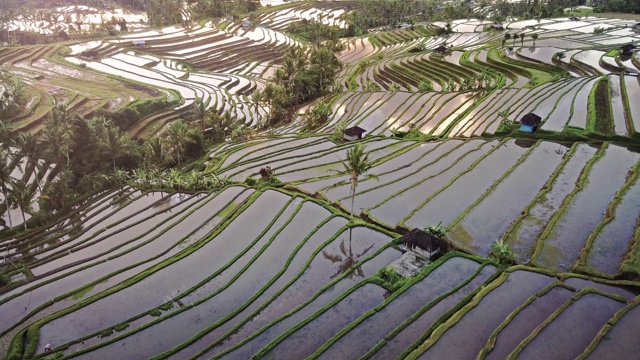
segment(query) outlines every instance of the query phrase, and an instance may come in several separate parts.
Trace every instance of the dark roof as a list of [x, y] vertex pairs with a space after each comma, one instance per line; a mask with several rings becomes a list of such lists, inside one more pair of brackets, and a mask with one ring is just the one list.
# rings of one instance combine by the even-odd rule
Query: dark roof
[[353, 126], [355, 127], [351, 127], [344, 130], [344, 134], [348, 136], [360, 136], [367, 131], [357, 126]]
[[447, 47], [446, 47], [442, 45], [441, 45], [434, 49], [434, 52], [441, 53], [445, 53], [447, 51]]
[[503, 25], [500, 23], [495, 23], [492, 25], [494, 29], [503, 29]]
[[570, 19], [568, 20], [574, 21], [578, 21], [579, 19], [577, 17], [573, 16], [568, 18]]
[[626, 44], [622, 46], [621, 45], [621, 49], [624, 51], [628, 51], [636, 49], [637, 47], [632, 44]]
[[538, 126], [539, 125], [541, 121], [541, 117], [533, 113], [529, 113], [525, 115], [524, 115], [520, 121], [521, 124], [536, 126]]
[[415, 228], [403, 236], [401, 240], [409, 250], [417, 247], [429, 252], [434, 252], [439, 249], [443, 248], [445, 244], [443, 240], [424, 231], [418, 228]]

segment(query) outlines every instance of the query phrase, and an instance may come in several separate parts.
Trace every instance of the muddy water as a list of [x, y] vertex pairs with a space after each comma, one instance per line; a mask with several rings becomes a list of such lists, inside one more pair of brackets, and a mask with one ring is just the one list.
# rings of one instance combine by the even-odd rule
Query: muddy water
[[[176, 346], [233, 311], [241, 304], [248, 300], [278, 272], [297, 245], [292, 239], [302, 240], [329, 212], [315, 203], [306, 203], [292, 219], [290, 223], [277, 235], [271, 244], [266, 245], [270, 238], [276, 234], [291, 216], [297, 205], [294, 200], [272, 227], [259, 242], [232, 265], [218, 276], [180, 300], [186, 306], [193, 303], [217, 290], [223, 285], [231, 285], [212, 298], [153, 326], [124, 339], [93, 352], [92, 356], [141, 358], [147, 358]], [[242, 270], [261, 249], [265, 250], [237, 279], [231, 279]]]
[[285, 359], [301, 359], [310, 355], [327, 340], [352, 321], [368, 310], [372, 308], [383, 301], [386, 293], [386, 290], [376, 285], [368, 284], [355, 291], [337, 304], [333, 306], [310, 323], [290, 335], [267, 354], [266, 357], [271, 357]]
[[[87, 268], [79, 272], [69, 273], [78, 269], [72, 268], [63, 275], [47, 285], [36, 288], [32, 291], [1, 306], [3, 310], [12, 311], [19, 315], [24, 303], [31, 299], [30, 310], [50, 299], [54, 298], [81, 286], [96, 280], [105, 275], [139, 262], [143, 262], [141, 265], [125, 271], [118, 275], [110, 277], [108, 282], [96, 285], [92, 290], [86, 292], [80, 297], [75, 296], [66, 300], [75, 302], [99, 292], [171, 256], [182, 249], [177, 247], [153, 260], [146, 260], [159, 255], [180, 240], [181, 236], [192, 231], [194, 226], [200, 226], [204, 231], [193, 236], [200, 238], [212, 229], [206, 219], [226, 205], [226, 203], [242, 192], [243, 189], [238, 187], [227, 190], [213, 201], [207, 204], [189, 216], [189, 221], [183, 221], [164, 233], [165, 227], [160, 227], [149, 234], [143, 241], [150, 239], [153, 241], [131, 252]], [[241, 196], [247, 196], [250, 194], [245, 191]], [[20, 310], [9, 310], [13, 307]]]
[[475, 290], [489, 278], [495, 272], [496, 268], [492, 266], [485, 266], [469, 283], [462, 287], [452, 294], [441, 300], [392, 338], [388, 339], [384, 347], [383, 347], [371, 357], [376, 360], [395, 359], [401, 353], [418, 339], [440, 316], [451, 309], [461, 300]]
[[[538, 193], [564, 157], [556, 152], [558, 144], [550, 142], [544, 142], [537, 146], [529, 155], [526, 160], [522, 163], [508, 176], [483, 200], [474, 208], [450, 231], [449, 238], [456, 242], [464, 242], [471, 240], [470, 248], [476, 253], [486, 256], [490, 251], [490, 246], [496, 238], [500, 238], [511, 224]], [[567, 149], [563, 147], [563, 155]], [[471, 239], [464, 239], [467, 235]], [[522, 187], [525, 183], [530, 185]]]
[[595, 294], [585, 294], [578, 300], [570, 305], [538, 334], [522, 351], [519, 356], [524, 359], [547, 359], [551, 358], [566, 359], [575, 358], [583, 352], [600, 329], [624, 304], [603, 296]]
[[503, 284], [489, 293], [471, 310], [451, 328], [444, 333], [435, 344], [418, 358], [423, 359], [473, 359], [485, 345], [487, 340], [496, 327], [514, 310], [530, 297], [541, 290], [552, 282], [554, 278], [536, 273], [524, 271], [514, 271]]
[[630, 115], [636, 132], [640, 132], [640, 101], [637, 100], [640, 99], [640, 78], [636, 77], [629, 76], [625, 76], [624, 79], [627, 96], [627, 100], [630, 110]]
[[[91, 242], [98, 241], [91, 245], [73, 252], [71, 254], [31, 269], [34, 274], [39, 275], [56, 269], [74, 262], [83, 260], [102, 253], [115, 251], [116, 249], [122, 251], [124, 246], [130, 246], [122, 244], [140, 236], [152, 228], [156, 227], [165, 221], [169, 217], [191, 205], [196, 198], [189, 196], [183, 202], [168, 210], [151, 208], [142, 212], [137, 216], [133, 216], [102, 234], [98, 235], [98, 238], [91, 240]], [[157, 212], [153, 210], [163, 210]]]
[[511, 245], [513, 253], [518, 261], [527, 262], [536, 244], [538, 238], [546, 226], [548, 222], [561, 205], [563, 201], [574, 188], [582, 170], [586, 164], [597, 152], [597, 148], [587, 145], [581, 144], [558, 175], [551, 186], [550, 190], [535, 202], [529, 210], [529, 212], [520, 222], [508, 237], [508, 241]]
[[[614, 129], [616, 134], [626, 136], [631, 135], [627, 130], [625, 115], [625, 110], [621, 91], [620, 76], [612, 75], [609, 77], [609, 81], [611, 97], [611, 102], [612, 114], [614, 125]], [[639, 98], [630, 97], [629, 99], [633, 99], [637, 102]]]
[[407, 290], [385, 307], [367, 319], [341, 338], [319, 357], [322, 359], [337, 359], [356, 358], [362, 356], [389, 332], [431, 300], [455, 287], [474, 273], [480, 264], [464, 258], [452, 258], [444, 263], [432, 272], [424, 279]]
[[637, 334], [640, 333], [640, 307], [637, 306], [628, 312], [619, 320], [615, 324], [587, 358], [591, 360], [610, 358], [611, 359], [623, 359], [627, 358], [632, 354], [636, 354], [640, 353], [640, 343], [637, 339]]
[[406, 221], [408, 226], [422, 228], [430, 224], [434, 225], [442, 222], [442, 226], [447, 226], [461, 214], [488, 189], [493, 185], [496, 180], [509, 170], [528, 149], [517, 145], [511, 140], [503, 144], [495, 151], [485, 158], [470, 170], [458, 178], [449, 186], [433, 198]]
[[494, 349], [490, 352], [486, 358], [488, 360], [499, 360], [506, 359], [509, 354], [539, 325], [544, 321], [558, 308], [576, 293], [560, 287], [555, 287], [545, 294], [537, 298], [514, 317], [505, 328], [503, 328], [497, 337]]
[[[569, 123], [572, 118], [571, 109], [574, 104], [579, 107], [584, 103], [584, 109], [587, 110], [585, 99], [580, 98], [583, 96], [588, 96], [588, 91], [590, 91], [597, 80], [596, 79], [585, 82], [583, 82], [562, 98], [557, 105], [555, 110], [549, 115], [549, 119], [543, 124], [542, 129], [546, 130], [559, 132], [563, 130], [565, 125]], [[579, 117], [583, 117], [585, 122], [582, 126], [586, 125], [586, 113], [582, 114], [574, 108], [574, 112], [573, 116]]]
[[439, 161], [416, 174], [396, 182], [391, 187], [390, 195], [380, 203], [371, 208], [372, 215], [390, 225], [396, 224], [422, 203], [426, 198], [444, 186], [459, 173], [467, 168], [482, 156], [493, 149], [498, 142], [494, 141], [487, 143], [468, 143], [458, 148], [454, 151], [439, 159]]
[[[267, 311], [259, 311], [258, 307], [267, 308], [278, 292], [286, 291], [286, 287], [299, 273], [304, 271], [304, 267], [316, 249], [328, 239], [335, 235], [342, 226], [347, 223], [345, 218], [333, 218], [316, 231], [294, 256], [289, 266], [281, 276], [261, 295], [250, 305], [229, 321], [216, 327], [191, 345], [173, 356], [179, 358], [188, 358], [193, 356], [201, 350], [218, 340], [227, 339], [217, 347], [211, 346], [210, 351], [204, 356], [208, 358], [234, 344], [236, 339], [244, 339], [243, 331], [250, 333], [257, 329], [250, 330], [250, 324], [267, 323], [274, 320], [280, 313]], [[235, 326], [238, 330], [232, 333], [228, 333]], [[299, 298], [300, 303], [303, 298]]]
[[[286, 195], [273, 191], [268, 191], [262, 195], [233, 222], [218, 235], [199, 250], [129, 287], [91, 304], [70, 314], [56, 319], [46, 324], [40, 329], [41, 339], [48, 339], [58, 344], [64, 343], [111, 326], [138, 314], [158, 306], [194, 285], [226, 264], [252, 241], [273, 218], [269, 216], [262, 216], [265, 208], [274, 209], [282, 208], [289, 199]], [[216, 253], [213, 263], [211, 253]], [[250, 223], [255, 226], [247, 227], [245, 223]], [[123, 309], [122, 304], [128, 304]]]
[[[320, 296], [302, 309], [291, 315], [285, 319], [271, 326], [263, 332], [240, 347], [222, 357], [226, 359], [248, 359], [263, 347], [290, 328], [294, 326], [346, 291], [352, 286], [363, 279], [357, 276], [345, 278], [337, 283], [332, 287], [323, 292]], [[387, 249], [371, 260], [363, 265], [364, 274], [371, 274], [399, 257], [398, 251], [391, 249]], [[380, 291], [377, 286], [373, 288], [376, 292], [374, 295], [374, 306], [383, 300], [379, 297], [384, 295], [385, 291]], [[356, 310], [349, 317], [358, 316], [361, 314], [360, 310]], [[317, 329], [315, 325], [309, 328], [312, 331]], [[289, 306], [285, 311], [291, 311], [293, 307]], [[332, 310], [331, 314], [336, 314]], [[343, 299], [342, 303], [346, 303]]]
[[624, 185], [628, 172], [640, 158], [640, 154], [632, 152], [622, 147], [611, 145], [605, 151], [605, 155], [594, 164], [583, 186], [582, 190], [575, 194], [571, 201], [555, 224], [553, 229], [547, 238], [539, 255], [534, 261], [539, 265], [556, 270], [566, 270], [572, 267], [587, 239], [597, 224], [603, 219], [603, 215], [619, 189]]
[[614, 217], [610, 222], [603, 226], [600, 232], [594, 240], [589, 253], [587, 265], [596, 269], [600, 272], [614, 276], [617, 272], [620, 264], [624, 259], [628, 249], [627, 247], [632, 240], [640, 217], [640, 181], [636, 180], [624, 194], [622, 200], [615, 209]]

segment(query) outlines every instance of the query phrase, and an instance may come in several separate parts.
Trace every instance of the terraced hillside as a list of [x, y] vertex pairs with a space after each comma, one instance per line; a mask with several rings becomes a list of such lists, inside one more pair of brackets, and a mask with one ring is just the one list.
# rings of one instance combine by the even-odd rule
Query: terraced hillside
[[[640, 39], [628, 21], [589, 17], [578, 21], [563, 18], [503, 22], [504, 31], [493, 30], [492, 22], [471, 19], [380, 29], [360, 37], [343, 39], [342, 68], [332, 93], [294, 110], [293, 121], [262, 129], [240, 143], [228, 139], [208, 149], [206, 156], [173, 171], [207, 175], [219, 180], [205, 191], [182, 192], [175, 183], [150, 186], [132, 170], [127, 184], [91, 194], [68, 211], [23, 232], [0, 232], [1, 269], [9, 279], [0, 291], [0, 352], [7, 359], [304, 359], [503, 359], [507, 358], [600, 359], [633, 358], [638, 351], [637, 333], [640, 296], [640, 154], [636, 124], [640, 121], [638, 53], [621, 55], [620, 46]], [[105, 82], [103, 100], [118, 108], [113, 99], [131, 96], [167, 97], [174, 107], [142, 118], [127, 130], [129, 137], [157, 137], [169, 122], [187, 116], [199, 98], [205, 107], [233, 113], [235, 120], [255, 129], [270, 109], [266, 102], [253, 103], [249, 95], [270, 84], [285, 52], [303, 43], [285, 32], [288, 23], [314, 19], [341, 28], [349, 11], [340, 1], [285, 4], [252, 18], [257, 26], [243, 27], [241, 21], [133, 33], [119, 38], [72, 45], [64, 60], [53, 47], [3, 49], [0, 53], [4, 63], [25, 78], [33, 100], [23, 115], [36, 124], [17, 130], [38, 132], [36, 115], [47, 113], [45, 82], [59, 80], [49, 66], [59, 66], [106, 81], [137, 85], [115, 87]], [[436, 255], [429, 259], [405, 240], [415, 228], [445, 233]], [[322, 101], [331, 111], [318, 128], [308, 126], [308, 118]], [[541, 117], [535, 133], [520, 132], [520, 120], [531, 112]], [[361, 140], [343, 141], [343, 131], [355, 125], [367, 131]], [[364, 147], [367, 166], [353, 174], [353, 154]], [[90, 112], [103, 106], [69, 96], [68, 103]], [[57, 85], [69, 94], [74, 82]]]

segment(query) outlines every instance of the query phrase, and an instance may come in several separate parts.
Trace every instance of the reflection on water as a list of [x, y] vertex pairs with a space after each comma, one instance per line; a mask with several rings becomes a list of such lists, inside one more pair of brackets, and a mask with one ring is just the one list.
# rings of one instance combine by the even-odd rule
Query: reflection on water
[[[354, 256], [354, 253], [352, 247], [351, 232], [350, 228], [350, 235], [348, 249], [345, 243], [346, 240], [342, 240], [339, 246], [340, 254], [331, 254], [324, 250], [322, 252], [324, 258], [334, 263], [340, 263], [337, 271], [331, 275], [331, 279], [346, 272], [361, 259], [362, 256], [372, 249], [375, 244], [372, 244], [366, 248], [363, 252]], [[355, 276], [364, 278], [365, 276], [361, 265], [347, 275], [350, 280]]]

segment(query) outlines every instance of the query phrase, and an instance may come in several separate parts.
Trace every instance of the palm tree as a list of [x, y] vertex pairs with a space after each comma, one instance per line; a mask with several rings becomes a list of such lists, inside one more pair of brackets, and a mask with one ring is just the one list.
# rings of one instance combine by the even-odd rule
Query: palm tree
[[520, 33], [519, 35], [521, 42], [521, 46], [523, 46], [523, 42], [525, 37], [525, 34], [524, 33]]
[[511, 34], [509, 33], [505, 33], [504, 35], [504, 39], [502, 45], [504, 48], [506, 41], [507, 41], [511, 38]]
[[[365, 153], [365, 146], [362, 144], [356, 144], [347, 151], [347, 159], [341, 163], [345, 169], [341, 171], [335, 170], [339, 175], [348, 175], [350, 179], [349, 181], [341, 181], [333, 186], [341, 186], [350, 183], [351, 187], [351, 207], [350, 222], [353, 222], [356, 189], [358, 185], [361, 175], [366, 175], [366, 179], [372, 178], [378, 180], [377, 176], [373, 174], [366, 174], [373, 166], [373, 162], [368, 159], [368, 153]], [[352, 254], [351, 247], [352, 233], [352, 229], [350, 226], [349, 243], [349, 253]]]
[[162, 167], [167, 159], [166, 151], [165, 153], [163, 143], [162, 138], [154, 137], [147, 140], [144, 144], [144, 150], [145, 158], [151, 165]]
[[324, 80], [327, 79], [332, 78], [336, 70], [341, 67], [341, 62], [338, 60], [333, 52], [327, 48], [321, 47], [314, 50], [311, 55], [311, 62], [312, 68], [316, 69], [320, 76], [320, 90], [323, 91], [324, 89]]
[[173, 150], [178, 161], [178, 165], [182, 164], [181, 163], [184, 146], [189, 143], [195, 143], [195, 141], [191, 136], [195, 134], [192, 128], [182, 120], [177, 120], [179, 121], [172, 122], [167, 129], [168, 139], [170, 146]]
[[260, 118], [259, 110], [259, 106], [260, 104], [263, 100], [263, 93], [260, 89], [256, 89], [252, 94], [251, 99], [252, 103], [253, 103], [255, 108], [255, 112], [254, 116], [256, 116]]
[[99, 138], [99, 147], [102, 147], [107, 154], [111, 157], [113, 167], [114, 175], [116, 172], [116, 159], [122, 155], [127, 153], [127, 148], [129, 148], [130, 144], [125, 136], [118, 127], [114, 126], [108, 126], [103, 129], [103, 133], [101, 138]]
[[11, 200], [9, 196], [9, 190], [7, 185], [12, 182], [11, 172], [12, 174], [12, 160], [7, 150], [0, 150], [0, 185], [4, 199], [9, 222], [10, 229], [13, 227], [12, 222], [11, 215], [9, 210], [11, 206]]
[[206, 129], [205, 122], [206, 117], [207, 113], [206, 109], [206, 105], [201, 97], [196, 97], [194, 101], [195, 116], [196, 120], [200, 121], [203, 137]]
[[531, 36], [533, 40], [533, 45], [534, 49], [536, 45], [535, 43], [537, 39], [539, 36], [539, 34], [537, 33], [533, 33]]
[[32, 168], [35, 174], [35, 178], [36, 184], [40, 193], [42, 192], [39, 175], [40, 176], [43, 169], [39, 162], [40, 154], [40, 148], [38, 145], [37, 138], [33, 134], [27, 133], [21, 133], [18, 137], [16, 144], [20, 149], [21, 155], [25, 157], [27, 161], [26, 167]]
[[13, 204], [12, 208], [19, 208], [21, 212], [25, 229], [27, 228], [26, 221], [25, 212], [31, 211], [31, 203], [34, 193], [29, 190], [27, 183], [20, 179], [15, 179], [12, 183], [12, 188], [8, 196], [12, 199], [9, 203]]
[[43, 146], [46, 154], [48, 154], [60, 167], [64, 162], [65, 157], [67, 166], [69, 161], [69, 153], [71, 149], [73, 132], [71, 125], [68, 121], [69, 115], [65, 106], [63, 104], [53, 108], [45, 123], [45, 128], [43, 132]]

